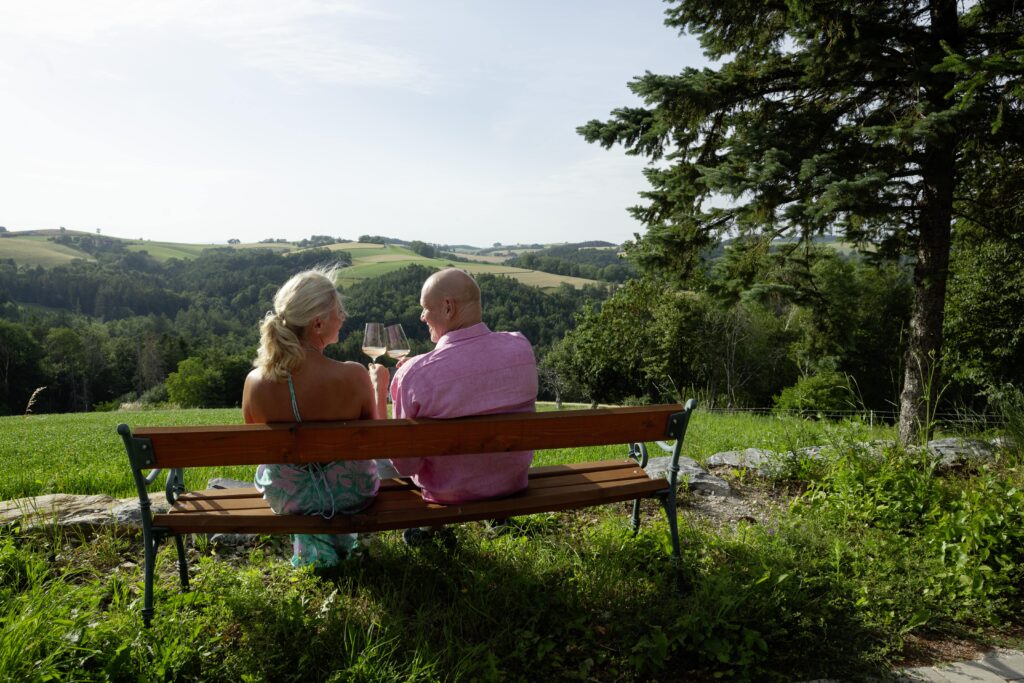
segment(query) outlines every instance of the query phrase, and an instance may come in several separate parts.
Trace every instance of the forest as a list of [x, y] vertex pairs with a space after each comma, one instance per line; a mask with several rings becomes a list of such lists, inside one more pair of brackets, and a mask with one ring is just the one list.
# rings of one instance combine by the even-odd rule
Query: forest
[[[295, 272], [318, 266], [345, 266], [349, 259], [345, 252], [309, 249], [287, 255], [267, 249], [211, 248], [195, 259], [171, 259], [165, 262], [114, 247], [97, 251], [97, 262], [78, 261], [50, 268], [18, 266], [12, 259], [0, 259], [0, 414], [112, 410], [127, 402], [147, 405], [174, 404], [191, 407], [227, 407], [239, 404], [242, 382], [256, 353], [259, 319], [271, 308], [274, 291]], [[608, 286], [589, 286], [581, 290], [566, 286], [545, 293], [507, 278], [483, 275], [478, 278], [486, 303], [486, 321], [496, 329], [520, 329], [535, 345], [541, 357], [573, 325], [575, 313], [608, 297]], [[423, 267], [411, 267], [352, 286], [343, 292], [349, 314], [339, 344], [327, 350], [334, 358], [366, 362], [360, 350], [363, 324], [369, 320], [402, 323], [417, 353], [429, 349], [429, 340], [419, 318], [419, 290], [430, 271]]]

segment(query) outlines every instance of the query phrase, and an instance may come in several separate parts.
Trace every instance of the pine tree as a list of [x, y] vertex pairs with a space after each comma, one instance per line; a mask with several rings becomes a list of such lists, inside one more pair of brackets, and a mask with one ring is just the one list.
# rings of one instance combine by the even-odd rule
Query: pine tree
[[628, 247], [641, 268], [671, 274], [681, 283], [699, 259], [699, 253], [724, 235], [811, 236], [836, 232], [882, 256], [907, 255], [913, 260], [914, 300], [906, 337], [908, 345], [901, 397], [900, 435], [907, 442], [930, 428], [927, 411], [937, 397], [951, 231], [957, 208], [966, 167], [996, 150], [1023, 169], [1024, 121], [1021, 105], [1024, 5], [1005, 0], [958, 4], [957, 0], [852, 1], [776, 0], [672, 0], [665, 24], [698, 37], [714, 68], [687, 68], [677, 75], [644, 74], [629, 84], [645, 106], [615, 109], [607, 121], [594, 120], [577, 129], [587, 140], [609, 147], [620, 143], [630, 154], [648, 157], [646, 203], [630, 210], [648, 229]]

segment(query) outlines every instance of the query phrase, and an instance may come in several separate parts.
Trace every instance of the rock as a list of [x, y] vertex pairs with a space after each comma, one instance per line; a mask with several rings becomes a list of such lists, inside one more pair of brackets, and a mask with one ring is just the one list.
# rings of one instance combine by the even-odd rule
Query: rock
[[[679, 463], [679, 482], [686, 485], [689, 490], [706, 495], [727, 496], [731, 494], [731, 487], [725, 480], [710, 474], [695, 461], [689, 458], [681, 457]], [[645, 470], [651, 478], [658, 477], [667, 478], [671, 460], [671, 456], [662, 456], [649, 459], [648, 464]]]
[[[141, 527], [141, 512], [138, 498], [129, 498], [118, 501], [116, 505], [111, 509], [112, 523], [120, 525], [135, 527]], [[150, 498], [152, 512], [166, 512], [170, 507], [164, 496], [162, 494]]]
[[1016, 451], [1018, 447], [1017, 443], [1012, 436], [1000, 436], [994, 438], [991, 443], [992, 447], [997, 450], [1010, 451]]
[[940, 467], [953, 467], [971, 464], [975, 465], [993, 462], [995, 458], [995, 452], [992, 446], [983, 441], [957, 438], [956, 437], [930, 441], [927, 445], [928, 452], [937, 459]]
[[222, 533], [216, 533], [208, 537], [211, 544], [215, 546], [222, 546], [232, 548], [254, 545], [258, 535], [250, 534]]
[[707, 461], [708, 467], [721, 467], [726, 466], [747, 469], [761, 475], [767, 475], [778, 457], [776, 453], [764, 449], [748, 448], [741, 451], [729, 451], [717, 453], [711, 456]]
[[[89, 529], [110, 526], [121, 526], [133, 528], [141, 525], [138, 498], [119, 499], [104, 495], [51, 494], [47, 495], [0, 502], [0, 525], [21, 524], [22, 528], [29, 529], [52, 525]], [[166, 511], [169, 507], [165, 500], [161, 498], [151, 499], [153, 511]]]

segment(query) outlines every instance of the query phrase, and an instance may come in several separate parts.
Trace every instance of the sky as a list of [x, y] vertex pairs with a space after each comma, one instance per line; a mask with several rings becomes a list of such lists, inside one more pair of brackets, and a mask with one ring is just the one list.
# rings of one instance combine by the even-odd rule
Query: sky
[[316, 234], [352, 238], [368, 234], [442, 244], [545, 243], [599, 240], [620, 243], [644, 229], [626, 212], [646, 187], [642, 159], [587, 143], [574, 130], [593, 118], [606, 119], [613, 108], [640, 104], [626, 84], [646, 71], [669, 73], [706, 64], [694, 39], [665, 26], [662, 0], [374, 0], [0, 0], [0, 225], [16, 230], [64, 227], [122, 237], [200, 243], [249, 242], [269, 238], [295, 240]]

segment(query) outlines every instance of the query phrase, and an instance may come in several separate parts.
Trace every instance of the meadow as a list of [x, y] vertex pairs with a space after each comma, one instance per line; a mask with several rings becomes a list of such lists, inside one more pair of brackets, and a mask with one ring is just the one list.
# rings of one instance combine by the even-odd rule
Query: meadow
[[352, 266], [339, 273], [338, 282], [341, 287], [348, 287], [361, 281], [395, 271], [413, 264], [439, 269], [453, 265], [475, 274], [486, 273], [511, 277], [527, 285], [544, 289], [555, 288], [566, 282], [577, 289], [587, 284], [598, 284], [594, 281], [577, 277], [557, 275], [548, 273], [500, 265], [491, 259], [485, 259], [490, 262], [463, 261], [455, 262], [441, 258], [428, 258], [415, 253], [410, 249], [396, 245], [381, 245], [366, 243], [344, 243], [329, 246], [331, 250], [347, 251], [352, 257]]
[[[108, 531], [89, 537], [52, 528], [0, 530], [0, 680], [433, 681], [575, 680], [608, 681], [868, 679], [920, 654], [921, 644], [949, 639], [1020, 645], [1024, 540], [1024, 479], [1019, 452], [1004, 452], [990, 465], [941, 474], [928, 459], [893, 448], [881, 460], [859, 445], [866, 440], [891, 436], [891, 430], [857, 424], [697, 412], [687, 436], [686, 453], [699, 461], [720, 450], [756, 446], [778, 449], [825, 444], [827, 459], [760, 479], [726, 471], [735, 487], [774, 501], [762, 519], [717, 525], [693, 512], [701, 507], [694, 494], [681, 493], [683, 560], [678, 567], [669, 560], [665, 522], [656, 506], [645, 506], [642, 532], [630, 535], [626, 505], [520, 518], [508, 533], [497, 534], [481, 523], [460, 525], [455, 548], [407, 548], [395, 531], [366, 538], [360, 555], [329, 576], [291, 569], [281, 539], [264, 538], [236, 553], [197, 536], [190, 544], [193, 591], [178, 591], [172, 548], [159, 554], [156, 619], [149, 630], [140, 621], [140, 546], [137, 537]], [[0, 461], [5, 497], [44, 491], [130, 493], [125, 458], [113, 426], [239, 422], [237, 409], [11, 417], [0, 419]], [[540, 463], [620, 455], [585, 449], [540, 453]]]
[[38, 265], [47, 267], [64, 264], [78, 258], [93, 261], [93, 257], [78, 250], [48, 241], [45, 237], [38, 236], [0, 237], [0, 258], [9, 258], [20, 264]]
[[[426, 258], [403, 246], [353, 242], [328, 245], [330, 251], [346, 251], [352, 255], [352, 265], [344, 270], [338, 284], [344, 287], [416, 264], [434, 268], [445, 268], [451, 261], [441, 258]], [[20, 265], [48, 267], [67, 263], [75, 259], [94, 261], [94, 257], [84, 251], [50, 241], [48, 235], [56, 231], [39, 231], [40, 234], [13, 234], [0, 240], [0, 258], [11, 258]], [[159, 261], [196, 258], [205, 250], [215, 247], [241, 249], [266, 249], [296, 252], [301, 250], [291, 243], [251, 243], [231, 245], [193, 244], [160, 241], [127, 239], [122, 241], [129, 252], [145, 251]], [[479, 261], [458, 262], [454, 264], [474, 274], [487, 273], [511, 277], [527, 285], [544, 289], [556, 288], [565, 282], [578, 289], [587, 284], [597, 284], [592, 280], [500, 265], [501, 258], [484, 257]]]

